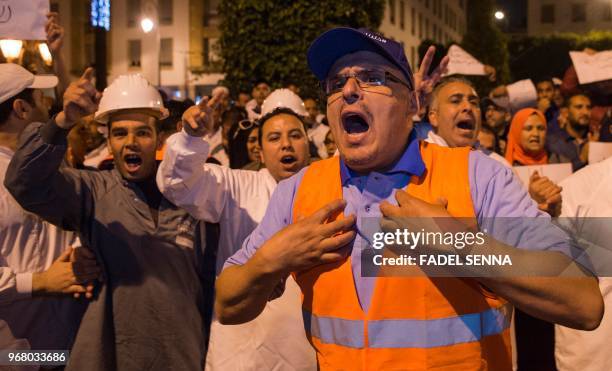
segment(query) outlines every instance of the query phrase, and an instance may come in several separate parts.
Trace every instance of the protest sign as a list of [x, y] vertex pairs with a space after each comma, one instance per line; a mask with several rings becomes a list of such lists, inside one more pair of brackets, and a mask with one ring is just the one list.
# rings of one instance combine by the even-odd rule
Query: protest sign
[[589, 142], [589, 146], [588, 161], [589, 164], [593, 164], [604, 160], [612, 156], [612, 143], [608, 142]]
[[46, 36], [45, 29], [46, 15], [49, 11], [49, 0], [0, 0], [0, 39], [33, 40], [45, 40]]
[[570, 56], [578, 77], [579, 83], [582, 84], [586, 84], [601, 81], [612, 80], [612, 50], [599, 52], [591, 55], [584, 52], [574, 51], [570, 51]]
[[452, 45], [448, 50], [449, 62], [446, 75], [460, 74], [463, 75], [485, 75], [484, 65], [471, 55], [457, 45]]

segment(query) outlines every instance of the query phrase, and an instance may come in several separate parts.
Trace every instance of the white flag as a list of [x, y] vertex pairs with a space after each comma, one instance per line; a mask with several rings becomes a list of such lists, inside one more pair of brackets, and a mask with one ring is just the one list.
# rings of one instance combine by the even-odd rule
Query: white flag
[[448, 50], [449, 61], [447, 75], [459, 74], [464, 75], [485, 75], [484, 64], [479, 61], [457, 45], [452, 45]]
[[46, 35], [44, 27], [46, 22], [46, 15], [49, 11], [49, 0], [0, 0], [0, 39], [6, 39], [29, 40], [46, 40]]

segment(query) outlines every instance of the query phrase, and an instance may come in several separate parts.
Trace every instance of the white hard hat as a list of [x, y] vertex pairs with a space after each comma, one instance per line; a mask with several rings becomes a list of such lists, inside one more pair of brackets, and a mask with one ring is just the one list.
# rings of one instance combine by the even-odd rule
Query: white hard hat
[[104, 91], [97, 111], [93, 119], [102, 123], [107, 123], [111, 113], [126, 109], [138, 109], [151, 110], [160, 119], [168, 118], [168, 111], [164, 106], [161, 96], [157, 89], [151, 85], [141, 74], [133, 74], [131, 75], [119, 75]]
[[308, 115], [304, 103], [300, 97], [290, 90], [284, 88], [275, 90], [265, 99], [262, 105], [261, 110], [260, 123], [266, 120], [278, 110], [289, 110], [301, 117], [305, 117]]

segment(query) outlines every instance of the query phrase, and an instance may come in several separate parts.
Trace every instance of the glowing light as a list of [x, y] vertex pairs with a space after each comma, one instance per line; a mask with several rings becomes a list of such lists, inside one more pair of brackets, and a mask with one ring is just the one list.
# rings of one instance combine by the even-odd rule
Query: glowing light
[[501, 20], [504, 19], [505, 15], [502, 11], [496, 11], [494, 15], [497, 20]]
[[110, 29], [110, 0], [91, 0], [91, 22], [94, 27], [99, 27], [103, 28], [107, 31], [111, 30]]
[[23, 44], [23, 40], [14, 40], [7, 39], [3, 40], [0, 40], [0, 48], [5, 58], [10, 59], [15, 59], [19, 58]]
[[45, 43], [38, 43], [38, 48], [44, 62], [49, 65], [52, 63], [52, 56], [49, 49], [47, 44]]
[[148, 33], [153, 30], [155, 24], [154, 23], [150, 18], [145, 18], [141, 20], [141, 26], [142, 30], [146, 33]]

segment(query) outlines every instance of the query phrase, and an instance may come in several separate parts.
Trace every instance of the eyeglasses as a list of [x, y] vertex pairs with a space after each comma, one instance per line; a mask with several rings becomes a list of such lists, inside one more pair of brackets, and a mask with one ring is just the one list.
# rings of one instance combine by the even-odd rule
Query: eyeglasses
[[355, 78], [359, 86], [362, 90], [389, 95], [393, 94], [391, 88], [388, 84], [389, 80], [398, 83], [407, 87], [413, 91], [412, 82], [406, 83], [388, 71], [380, 70], [363, 70], [352, 74], [338, 75], [327, 79], [322, 82], [322, 87], [328, 99], [337, 98], [346, 84], [349, 78]]

